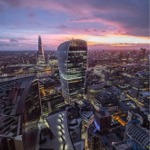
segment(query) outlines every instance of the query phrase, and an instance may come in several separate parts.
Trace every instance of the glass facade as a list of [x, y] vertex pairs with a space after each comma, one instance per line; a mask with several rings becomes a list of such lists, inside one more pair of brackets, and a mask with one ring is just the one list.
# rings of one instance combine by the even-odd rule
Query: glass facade
[[70, 103], [75, 99], [76, 99], [84, 94], [85, 88], [86, 69], [87, 65], [87, 44], [85, 41], [81, 40], [70, 40], [72, 41], [68, 41], [62, 44], [58, 47], [58, 52], [57, 57], [58, 55], [58, 61], [60, 77], [61, 85], [62, 89], [62, 93], [67, 102]]

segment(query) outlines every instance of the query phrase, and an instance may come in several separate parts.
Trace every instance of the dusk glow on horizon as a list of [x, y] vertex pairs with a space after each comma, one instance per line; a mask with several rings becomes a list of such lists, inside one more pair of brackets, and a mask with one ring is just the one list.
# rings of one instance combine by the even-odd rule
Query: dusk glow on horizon
[[37, 43], [38, 35], [42, 35], [41, 36], [43, 43], [44, 49], [49, 50], [56, 50], [59, 44], [65, 41], [72, 39], [82, 39], [87, 41], [89, 49], [133, 49], [140, 49], [141, 47], [149, 49], [149, 0], [143, 0], [145, 1], [137, 0], [96, 0], [78, 0], [74, 1], [66, 0], [32, 0], [28, 1], [24, 0], [0, 0], [0, 50], [37, 50]]

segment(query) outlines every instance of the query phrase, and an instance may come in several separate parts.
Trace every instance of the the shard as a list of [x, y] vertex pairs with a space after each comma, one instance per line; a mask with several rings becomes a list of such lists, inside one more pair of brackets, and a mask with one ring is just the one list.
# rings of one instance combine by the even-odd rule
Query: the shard
[[41, 36], [39, 36], [38, 39], [38, 55], [43, 55], [44, 57], [44, 52], [42, 44]]
[[38, 51], [37, 56], [38, 54], [37, 59], [37, 64], [44, 64], [45, 62], [44, 52], [42, 43], [41, 36], [39, 36], [38, 39]]

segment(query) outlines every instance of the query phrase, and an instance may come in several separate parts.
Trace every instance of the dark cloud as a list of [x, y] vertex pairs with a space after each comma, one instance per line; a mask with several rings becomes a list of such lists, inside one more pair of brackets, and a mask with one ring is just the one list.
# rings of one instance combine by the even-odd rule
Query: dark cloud
[[75, 19], [70, 20], [73, 21], [78, 21], [76, 22], [82, 21], [86, 21], [86, 22], [92, 18], [96, 18], [96, 20], [101, 19], [108, 22], [108, 24], [112, 22], [117, 24], [125, 30], [127, 34], [139, 36], [149, 36], [149, 0], [143, 0], [145, 1], [137, 0], [127, 0], [129, 1], [123, 0], [119, 1], [115, 0], [101, 1], [102, 0], [92, 1], [88, 0], [88, 2], [86, 3], [89, 7], [90, 8], [89, 11], [91, 10], [91, 17], [79, 17]]
[[12, 43], [17, 43], [19, 41], [16, 39], [10, 39], [9, 41]]
[[29, 16], [30, 19], [34, 19], [35, 18], [35, 14], [33, 12], [29, 12], [28, 16]]
[[[82, 0], [80, 4], [81, 4], [82, 7], [82, 2], [87, 8], [87, 12], [88, 10], [89, 14], [80, 14], [82, 15], [75, 18], [71, 18], [70, 21], [73, 22], [81, 23], [86, 22], [96, 22], [100, 24], [102, 21], [106, 22], [105, 21], [109, 24], [112, 25], [111, 23], [115, 23], [113, 25], [118, 25], [121, 27], [120, 28], [124, 29], [124, 33], [137, 36], [149, 36], [149, 0], [143, 0], [145, 1], [137, 0], [106, 0], [92, 0], [94, 1], [88, 0]], [[72, 7], [75, 5], [76, 5], [75, 3]]]
[[16, 43], [12, 43], [4, 41], [0, 41], [0, 46], [3, 47], [11, 47], [19, 45]]
[[11, 38], [7, 37], [3, 38], [5, 37], [0, 37], [0, 50], [10, 50], [10, 49], [14, 50], [18, 50], [22, 49], [20, 50], [24, 49], [24, 48], [29, 50], [34, 49], [35, 46], [37, 46], [36, 44], [32, 42], [33, 43], [29, 43], [30, 39], [26, 38], [19, 37], [17, 38]]
[[3, 0], [1, 1], [8, 5], [13, 6], [18, 6], [22, 3], [21, 2], [20, 0]]
[[65, 29], [69, 28], [65, 25], [61, 25], [56, 28], [60, 29]]
[[81, 34], [87, 34], [96, 36], [111, 35], [117, 34], [126, 35], [140, 36], [149, 37], [149, 0], [87, 0], [78, 0], [74, 1], [68, 0], [29, 0], [31, 1], [23, 0], [0, 0], [0, 19], [1, 36], [9, 35], [9, 32], [11, 37], [5, 37], [9, 40], [3, 44], [10, 44], [23, 43], [28, 39], [19, 39], [18, 36], [23, 36], [34, 35], [39, 33], [48, 34], [67, 34], [74, 34], [72, 35]]
[[103, 18], [103, 19], [117, 24], [125, 30], [127, 34], [141, 36], [148, 36], [149, 27], [149, 23], [148, 14], [145, 14], [145, 16], [140, 16], [139, 18], [138, 14], [132, 15], [134, 14], [127, 14], [129, 13], [125, 14], [115, 12], [117, 13], [113, 14], [107, 14], [103, 16], [98, 16], [102, 18]]
[[[33, 24], [35, 21], [38, 26], [38, 24], [35, 19], [36, 18], [34, 13], [32, 12], [32, 8], [36, 9], [45, 9], [49, 11], [56, 10], [61, 15], [62, 11], [68, 15], [68, 11], [71, 17], [70, 21], [73, 22], [81, 22], [79, 23], [87, 22], [91, 22], [89, 23], [94, 22], [99, 19], [103, 19], [104, 23], [107, 20], [108, 24], [112, 22], [117, 24], [125, 30], [127, 35], [128, 34], [138, 36], [148, 36], [149, 32], [149, 0], [96, 0], [75, 0], [77, 1], [63, 0], [64, 1], [58, 0], [57, 1], [51, 0], [52, 1], [46, 0], [41, 2], [41, 0], [30, 0], [30, 3], [25, 0], [2, 0], [2, 2], [7, 4], [13, 7], [18, 6], [24, 8], [30, 8], [30, 13], [29, 11], [28, 16], [31, 20]], [[61, 29], [66, 28], [62, 26], [60, 26]], [[59, 19], [54, 21], [59, 22]], [[96, 20], [93, 20], [94, 17]]]
[[28, 39], [20, 37], [16, 38], [2, 37], [0, 37], [0, 44], [4, 46], [9, 46], [7, 45], [11, 46], [9, 45], [13, 46], [23, 42], [27, 40]]

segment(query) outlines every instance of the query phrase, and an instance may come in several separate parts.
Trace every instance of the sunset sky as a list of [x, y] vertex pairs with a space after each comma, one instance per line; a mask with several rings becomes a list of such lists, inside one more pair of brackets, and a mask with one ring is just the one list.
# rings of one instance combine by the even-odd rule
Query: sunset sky
[[59, 44], [65, 41], [72, 39], [82, 39], [87, 41], [89, 49], [132, 49], [149, 48], [149, 0], [0, 0], [0, 50], [37, 50], [38, 35], [41, 35], [44, 49], [51, 50], [56, 50]]

